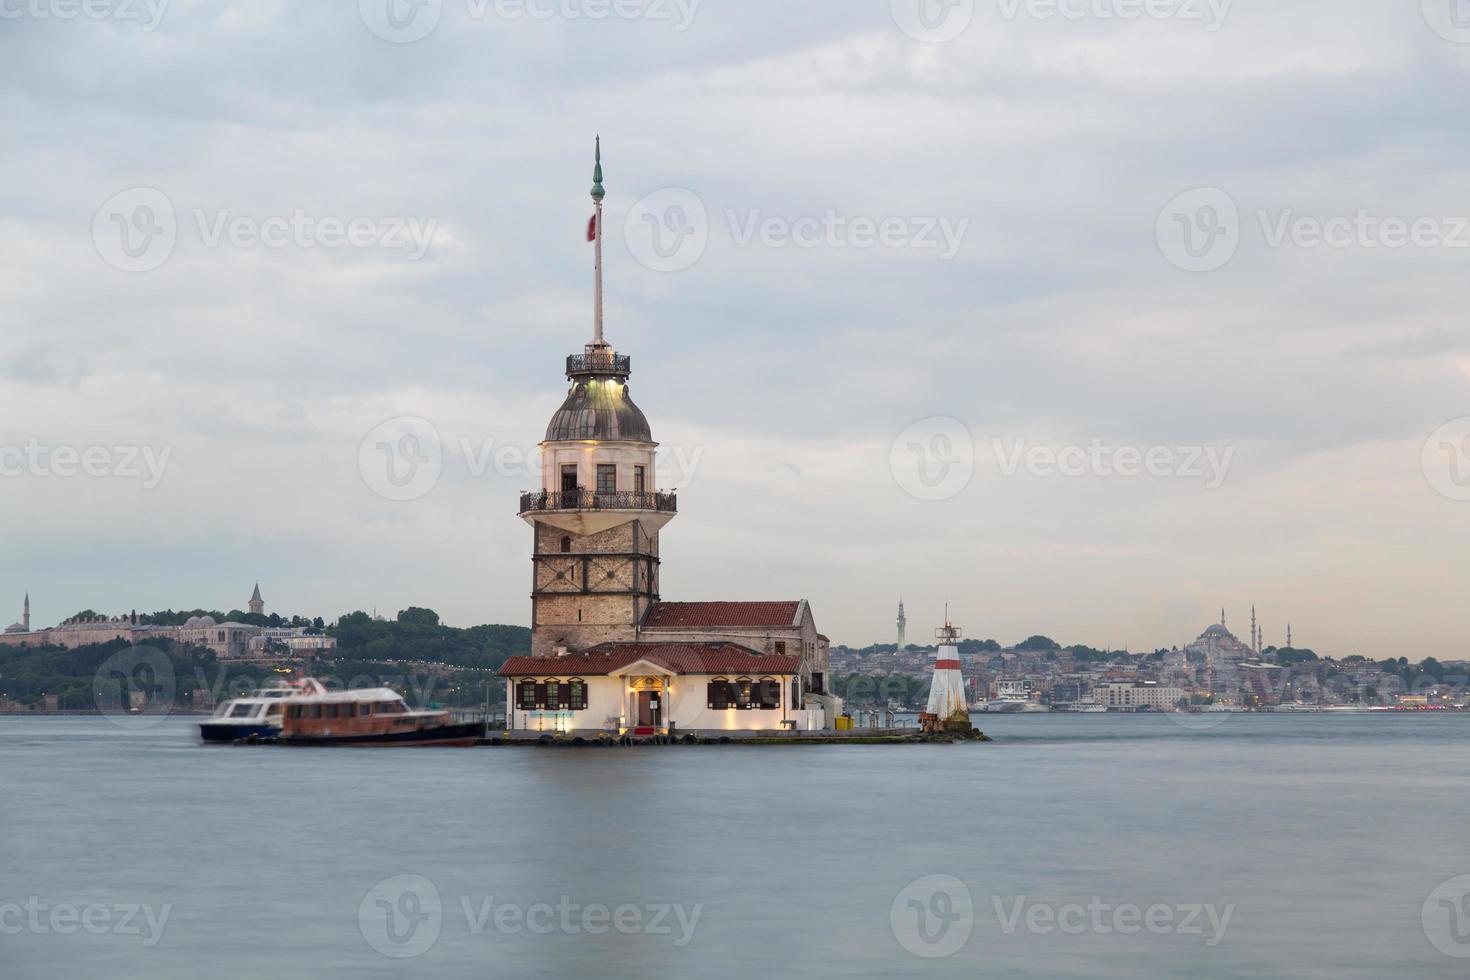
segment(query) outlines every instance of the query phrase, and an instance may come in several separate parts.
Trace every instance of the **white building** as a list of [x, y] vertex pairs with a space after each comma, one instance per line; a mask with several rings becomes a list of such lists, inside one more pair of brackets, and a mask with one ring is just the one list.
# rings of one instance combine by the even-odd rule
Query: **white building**
[[1179, 700], [1188, 698], [1188, 693], [1180, 688], [1144, 681], [1128, 682], [1111, 682], [1095, 690], [1094, 695], [1103, 706], [1110, 710], [1127, 711], [1136, 711], [1141, 709], [1167, 711], [1177, 710]]
[[590, 736], [600, 734], [727, 735], [737, 733], [820, 730], [824, 721], [821, 709], [806, 703], [801, 686], [799, 656], [763, 654], [734, 643], [609, 643], [584, 652], [555, 657], [512, 657], [501, 671], [506, 680], [507, 730]]

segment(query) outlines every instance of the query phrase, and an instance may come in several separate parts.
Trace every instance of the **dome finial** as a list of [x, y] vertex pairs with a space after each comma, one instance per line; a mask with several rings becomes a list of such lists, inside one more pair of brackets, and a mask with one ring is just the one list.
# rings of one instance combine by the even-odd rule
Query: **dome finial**
[[603, 185], [603, 176], [600, 153], [600, 134], [595, 139], [595, 157], [594, 180], [591, 195], [595, 202], [601, 203], [605, 196], [605, 191]]

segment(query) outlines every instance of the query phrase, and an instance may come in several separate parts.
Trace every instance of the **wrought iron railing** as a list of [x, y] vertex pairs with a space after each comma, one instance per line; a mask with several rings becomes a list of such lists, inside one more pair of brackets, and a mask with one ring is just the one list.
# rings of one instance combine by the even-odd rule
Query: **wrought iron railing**
[[578, 491], [522, 493], [519, 513], [571, 510], [643, 510], [677, 514], [677, 495], [673, 493], [615, 492]]
[[582, 355], [572, 355], [567, 358], [566, 372], [567, 376], [601, 373], [625, 376], [631, 373], [631, 356], [617, 355], [610, 351], [601, 353], [596, 352]]

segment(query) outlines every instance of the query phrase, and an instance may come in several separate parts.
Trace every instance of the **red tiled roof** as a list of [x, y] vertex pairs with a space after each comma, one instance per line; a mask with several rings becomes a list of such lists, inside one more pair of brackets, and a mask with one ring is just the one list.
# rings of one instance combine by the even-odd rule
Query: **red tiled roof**
[[799, 670], [801, 659], [795, 656], [765, 655], [737, 643], [605, 644], [561, 657], [511, 657], [499, 671], [501, 676], [592, 676], [607, 675], [641, 660], [647, 660], [678, 674], [796, 674]]
[[688, 629], [734, 627], [761, 628], [793, 626], [800, 606], [800, 601], [759, 602], [659, 602], [651, 608], [644, 623], [644, 629]]

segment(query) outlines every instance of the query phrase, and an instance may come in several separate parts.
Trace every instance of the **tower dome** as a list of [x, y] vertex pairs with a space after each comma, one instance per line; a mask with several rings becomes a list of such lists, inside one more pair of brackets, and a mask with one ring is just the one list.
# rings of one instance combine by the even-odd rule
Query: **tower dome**
[[590, 349], [587, 355], [569, 357], [567, 370], [572, 386], [563, 404], [553, 415], [548, 425], [545, 438], [547, 442], [592, 440], [611, 441], [653, 442], [650, 426], [644, 414], [631, 399], [627, 383], [629, 358]]

